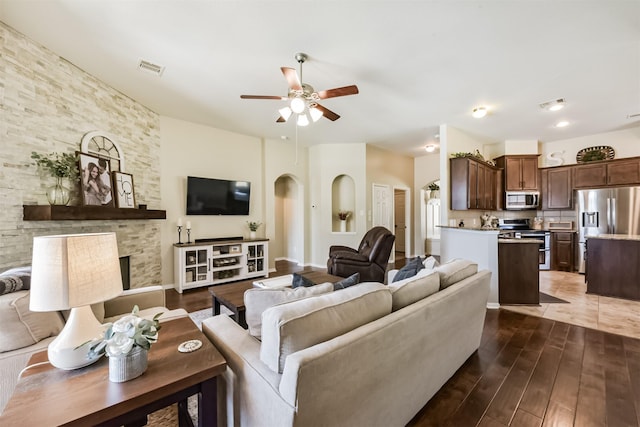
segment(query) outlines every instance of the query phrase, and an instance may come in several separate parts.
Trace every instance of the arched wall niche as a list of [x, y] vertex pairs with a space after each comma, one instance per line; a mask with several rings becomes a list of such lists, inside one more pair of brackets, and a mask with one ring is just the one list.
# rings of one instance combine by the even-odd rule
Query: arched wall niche
[[[332, 211], [332, 232], [353, 232], [356, 230], [355, 217], [355, 203], [356, 199], [355, 188], [355, 181], [350, 175], [342, 174], [335, 177], [332, 183]], [[346, 219], [341, 221], [341, 215], [346, 214]]]

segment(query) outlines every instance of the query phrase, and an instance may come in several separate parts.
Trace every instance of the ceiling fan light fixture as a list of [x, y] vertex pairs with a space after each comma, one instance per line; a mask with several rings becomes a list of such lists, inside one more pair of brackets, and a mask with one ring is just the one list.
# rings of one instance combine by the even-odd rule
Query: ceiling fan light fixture
[[309, 111], [310, 115], [313, 122], [317, 122], [323, 115], [322, 111], [315, 107], [313, 107], [309, 109]]
[[479, 106], [479, 107], [474, 108], [472, 112], [472, 116], [475, 118], [482, 118], [486, 116], [488, 111], [487, 112], [487, 108], [483, 106]]
[[292, 112], [291, 108], [287, 107], [284, 107], [278, 110], [282, 118], [286, 121], [289, 119], [293, 112]]
[[297, 125], [300, 126], [307, 126], [309, 123], [309, 121], [306, 114], [299, 114], [297, 120]]
[[299, 114], [303, 112], [305, 108], [306, 104], [304, 100], [302, 98], [296, 97], [291, 100], [290, 107], [293, 112], [297, 114]]

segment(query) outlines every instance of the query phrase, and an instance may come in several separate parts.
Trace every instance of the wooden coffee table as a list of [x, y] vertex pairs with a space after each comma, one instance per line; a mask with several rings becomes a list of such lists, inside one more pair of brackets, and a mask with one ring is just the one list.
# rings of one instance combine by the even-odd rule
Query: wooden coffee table
[[[219, 315], [221, 306], [225, 306], [232, 311], [234, 320], [245, 329], [247, 329], [244, 300], [244, 292], [249, 289], [253, 288], [253, 282], [260, 279], [254, 279], [225, 285], [210, 286], [209, 291], [212, 297], [212, 303], [213, 315]], [[317, 284], [328, 282], [334, 283], [343, 279], [342, 277], [335, 276], [319, 271], [302, 271], [297, 273], [307, 278]]]
[[[189, 396], [198, 394], [198, 426], [216, 426], [217, 419], [216, 377], [225, 370], [226, 362], [224, 358], [188, 317], [162, 322], [158, 340], [151, 348], [148, 355], [148, 369], [141, 377], [122, 383], [116, 383], [108, 381], [108, 360], [104, 358], [94, 364], [84, 368], [67, 371], [54, 368], [48, 363], [28, 369], [18, 382], [15, 390], [4, 411], [0, 416], [0, 425], [7, 426], [85, 426], [90, 425], [113, 426], [130, 425], [141, 426], [146, 424], [146, 416], [150, 413], [177, 402], [180, 413], [180, 426], [189, 424], [186, 401]], [[180, 353], [177, 349], [181, 342], [198, 338], [203, 344], [201, 348], [191, 353]], [[30, 359], [27, 366], [47, 360], [47, 351], [34, 354]]]

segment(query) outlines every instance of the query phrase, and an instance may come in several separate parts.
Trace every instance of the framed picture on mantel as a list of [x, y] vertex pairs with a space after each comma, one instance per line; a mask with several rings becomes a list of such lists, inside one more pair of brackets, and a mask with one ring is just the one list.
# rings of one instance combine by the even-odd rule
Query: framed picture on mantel
[[116, 207], [121, 208], [135, 208], [135, 200], [133, 178], [131, 174], [116, 171], [112, 173], [113, 175], [113, 181], [114, 195], [116, 203]]
[[79, 153], [79, 168], [81, 176], [82, 188], [82, 198], [84, 206], [102, 206], [113, 207], [112, 187], [111, 186], [109, 162], [105, 159], [100, 158], [86, 153]]

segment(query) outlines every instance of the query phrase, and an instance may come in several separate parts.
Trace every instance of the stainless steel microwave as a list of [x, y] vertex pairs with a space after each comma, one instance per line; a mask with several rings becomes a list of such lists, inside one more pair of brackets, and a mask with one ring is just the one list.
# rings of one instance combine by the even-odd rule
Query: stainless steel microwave
[[505, 199], [505, 209], [510, 210], [518, 210], [537, 209], [539, 206], [539, 193], [537, 192], [525, 191], [527, 192], [506, 192]]

